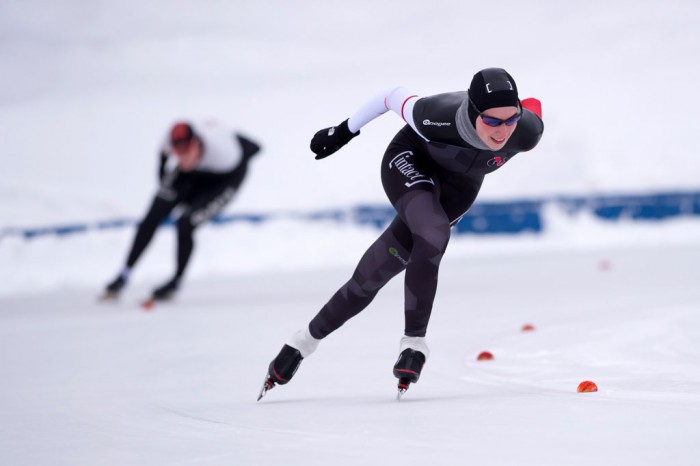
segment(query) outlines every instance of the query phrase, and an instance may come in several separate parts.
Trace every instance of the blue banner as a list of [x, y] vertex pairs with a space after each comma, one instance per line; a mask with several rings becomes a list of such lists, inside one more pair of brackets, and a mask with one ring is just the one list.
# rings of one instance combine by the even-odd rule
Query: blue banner
[[[540, 233], [546, 229], [543, 213], [545, 207], [555, 206], [564, 213], [573, 216], [586, 213], [602, 220], [611, 222], [623, 220], [644, 221], [659, 221], [682, 216], [700, 216], [700, 192], [671, 192], [637, 195], [618, 195], [564, 196], [542, 199], [495, 202], [477, 202], [456, 226], [457, 233], [484, 234], [516, 234], [525, 232]], [[348, 209], [330, 209], [307, 212], [250, 213], [220, 215], [211, 220], [215, 224], [227, 224], [239, 222], [261, 223], [284, 218], [308, 222], [319, 221], [333, 221], [363, 225], [371, 225], [382, 229], [393, 219], [395, 212], [391, 205], [359, 205]], [[28, 240], [49, 235], [62, 236], [97, 231], [135, 227], [140, 220], [120, 218], [88, 223], [77, 223], [28, 228], [10, 227], [0, 232], [0, 237], [19, 236]], [[175, 223], [169, 220], [164, 223], [171, 226]]]

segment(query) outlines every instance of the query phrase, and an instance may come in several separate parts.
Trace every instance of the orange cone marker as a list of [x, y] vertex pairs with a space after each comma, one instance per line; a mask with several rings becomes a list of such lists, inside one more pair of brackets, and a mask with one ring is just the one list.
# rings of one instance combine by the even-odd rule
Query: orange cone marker
[[477, 356], [477, 360], [481, 361], [484, 360], [493, 360], [494, 358], [493, 354], [487, 351], [483, 351]]
[[597, 386], [594, 382], [590, 381], [582, 381], [578, 386], [577, 391], [581, 393], [591, 392], [595, 392], [599, 391]]

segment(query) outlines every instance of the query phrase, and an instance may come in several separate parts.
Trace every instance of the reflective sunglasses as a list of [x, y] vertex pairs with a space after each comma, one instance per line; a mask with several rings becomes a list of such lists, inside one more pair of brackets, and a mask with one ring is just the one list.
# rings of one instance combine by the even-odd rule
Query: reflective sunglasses
[[522, 110], [520, 106], [516, 114], [506, 119], [501, 119], [490, 116], [485, 115], [478, 109], [470, 97], [469, 99], [470, 104], [474, 108], [481, 117], [484, 124], [491, 127], [497, 127], [503, 124], [507, 126], [512, 126], [520, 120], [522, 116]]

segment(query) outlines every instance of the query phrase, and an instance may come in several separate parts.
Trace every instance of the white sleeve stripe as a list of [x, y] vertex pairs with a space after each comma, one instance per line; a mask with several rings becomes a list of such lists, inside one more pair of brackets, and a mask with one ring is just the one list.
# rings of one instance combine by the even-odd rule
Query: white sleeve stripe
[[401, 116], [406, 122], [406, 119], [404, 113], [404, 109], [407, 102], [412, 98], [416, 98], [418, 97], [417, 95], [413, 95], [404, 100], [404, 101], [401, 108]]
[[418, 98], [413, 98], [406, 102], [404, 110], [407, 116], [406, 122], [414, 131], [417, 134], [426, 141], [430, 140], [424, 136], [418, 129], [413, 116], [413, 111], [414, 107], [418, 100]]
[[413, 108], [419, 96], [410, 92], [406, 89], [402, 87], [395, 87], [386, 90], [377, 95], [365, 104], [353, 115], [349, 118], [348, 127], [351, 132], [355, 133], [361, 128], [374, 119], [390, 110], [398, 115], [419, 135], [427, 141], [427, 140], [417, 129], [413, 117]]
[[388, 96], [387, 103], [389, 108], [403, 119], [419, 136], [427, 141], [428, 139], [423, 136], [417, 128], [413, 118], [413, 108], [420, 97], [404, 88], [397, 88]]

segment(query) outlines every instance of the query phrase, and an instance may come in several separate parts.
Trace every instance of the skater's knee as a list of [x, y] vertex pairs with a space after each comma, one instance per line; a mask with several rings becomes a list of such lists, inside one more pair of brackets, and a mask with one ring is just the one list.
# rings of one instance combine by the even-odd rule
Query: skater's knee
[[450, 238], [450, 226], [447, 220], [439, 222], [435, 222], [431, 224], [425, 224], [413, 230], [414, 242], [418, 241], [426, 243], [433, 248], [439, 251], [444, 251], [446, 248]]
[[377, 283], [372, 283], [366, 280], [359, 280], [353, 276], [346, 284], [348, 295], [360, 300], [371, 299], [376, 295], [381, 285]]

